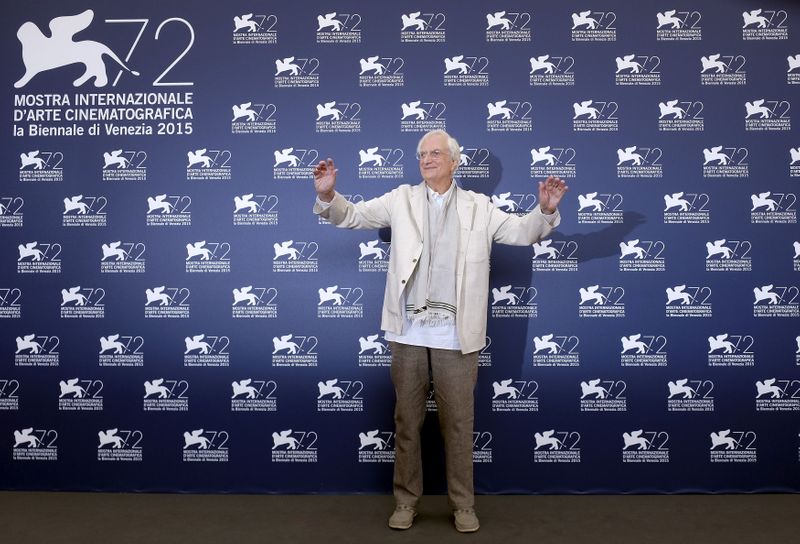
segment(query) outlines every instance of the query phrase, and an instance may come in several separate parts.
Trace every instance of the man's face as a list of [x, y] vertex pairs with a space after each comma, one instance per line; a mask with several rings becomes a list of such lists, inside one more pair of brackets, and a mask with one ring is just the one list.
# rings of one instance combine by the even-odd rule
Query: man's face
[[451, 157], [447, 142], [447, 138], [440, 134], [435, 134], [425, 139], [420, 147], [420, 156], [419, 165], [422, 178], [429, 184], [443, 184], [450, 181], [455, 170], [459, 163]]

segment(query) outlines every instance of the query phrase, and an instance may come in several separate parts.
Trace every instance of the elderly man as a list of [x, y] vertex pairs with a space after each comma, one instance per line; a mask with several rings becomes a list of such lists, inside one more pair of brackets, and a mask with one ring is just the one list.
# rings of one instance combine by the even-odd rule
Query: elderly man
[[410, 529], [423, 488], [420, 435], [426, 412], [426, 401], [432, 381], [444, 444], [449, 503], [454, 512], [455, 528], [461, 532], [476, 532], [480, 525], [474, 509], [472, 450], [474, 414], [474, 389], [476, 382], [479, 350], [485, 346], [489, 280], [489, 258], [492, 241], [512, 245], [531, 245], [549, 234], [559, 222], [557, 207], [567, 188], [563, 181], [552, 176], [539, 184], [539, 207], [525, 216], [511, 215], [496, 208], [487, 196], [459, 188], [452, 178], [460, 159], [459, 143], [441, 129], [425, 134], [416, 146], [422, 183], [413, 186], [404, 184], [378, 198], [351, 204], [335, 190], [337, 171], [331, 158], [320, 162], [314, 169], [316, 200], [314, 211], [338, 227], [365, 229], [392, 227], [392, 249], [386, 281], [381, 324], [392, 351], [391, 377], [395, 388], [395, 460], [393, 486], [396, 507], [388, 522], [391, 529]]

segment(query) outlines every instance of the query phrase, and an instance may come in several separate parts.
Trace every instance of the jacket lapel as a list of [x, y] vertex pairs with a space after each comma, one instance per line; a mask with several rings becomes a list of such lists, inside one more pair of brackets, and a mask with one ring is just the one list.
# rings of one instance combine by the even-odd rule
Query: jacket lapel
[[412, 216], [419, 235], [419, 239], [423, 240], [423, 223], [425, 216], [425, 207], [427, 206], [426, 189], [426, 185], [424, 181], [413, 188], [411, 199]]
[[[461, 230], [472, 230], [472, 226], [474, 217], [474, 199], [470, 193], [462, 189], [456, 184], [456, 205]], [[412, 216], [421, 240], [423, 231], [423, 223], [425, 216], [424, 212], [427, 205], [427, 197], [426, 195], [427, 187], [424, 181], [422, 183], [414, 187], [412, 193], [410, 200], [410, 204], [412, 209]]]
[[[456, 186], [456, 202], [460, 225], [459, 234], [459, 246], [458, 251], [459, 259], [457, 264], [456, 287], [456, 293], [458, 308], [459, 312], [463, 307], [463, 281], [466, 263], [466, 248], [469, 238], [469, 234], [473, 227], [474, 213], [475, 202], [471, 194]], [[457, 320], [463, 318], [463, 316], [457, 316]]]
[[474, 217], [474, 199], [470, 193], [456, 186], [457, 195], [456, 193], [457, 200], [456, 201], [460, 224], [461, 229], [472, 230], [472, 226]]

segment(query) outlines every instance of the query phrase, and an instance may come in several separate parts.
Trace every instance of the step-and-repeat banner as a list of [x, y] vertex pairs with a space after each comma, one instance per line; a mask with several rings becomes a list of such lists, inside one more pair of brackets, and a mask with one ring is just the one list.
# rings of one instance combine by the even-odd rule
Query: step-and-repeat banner
[[[302, 492], [388, 492], [394, 455], [389, 347], [378, 326], [391, 232], [338, 230], [313, 215], [312, 165], [328, 156], [337, 160], [340, 192], [354, 202], [377, 196], [402, 183], [420, 182], [414, 147], [425, 130], [445, 128], [462, 144], [458, 181], [509, 213], [525, 213], [537, 206], [537, 181], [551, 174], [570, 184], [557, 234], [531, 248], [494, 247], [487, 345], [480, 355], [474, 454], [478, 492], [573, 492], [800, 491], [800, 232], [797, 227], [800, 157], [796, 109], [800, 88], [800, 9], [794, 2], [755, 1], [629, 2], [353, 2], [66, 2], [15, 3], [2, 20], [0, 248], [0, 486], [7, 489], [63, 489]], [[431, 491], [443, 489], [434, 404], [429, 405], [426, 460]]]

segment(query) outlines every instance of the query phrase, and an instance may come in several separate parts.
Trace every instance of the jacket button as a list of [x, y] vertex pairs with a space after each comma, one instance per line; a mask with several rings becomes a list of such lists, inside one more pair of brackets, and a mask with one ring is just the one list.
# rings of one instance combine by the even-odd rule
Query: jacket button
[[406, 280], [401, 280], [401, 283], [404, 284], [406, 283]]
[[417, 258], [412, 258], [412, 262], [415, 263], [417, 262]]

